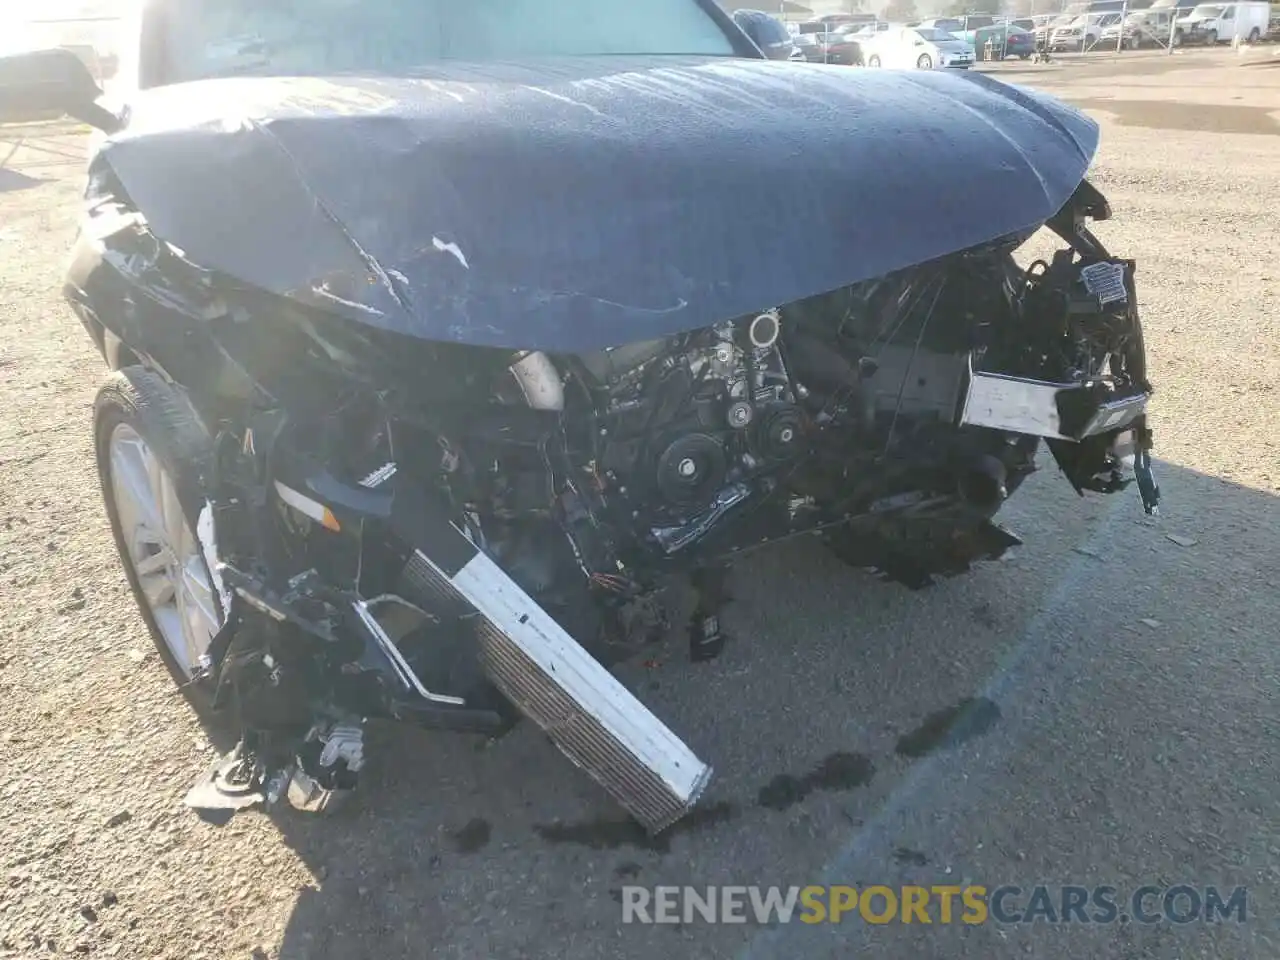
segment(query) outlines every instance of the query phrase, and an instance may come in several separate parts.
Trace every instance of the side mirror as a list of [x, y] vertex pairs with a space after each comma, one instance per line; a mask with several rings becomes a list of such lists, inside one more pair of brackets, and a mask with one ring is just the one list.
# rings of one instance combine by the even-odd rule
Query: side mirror
[[119, 119], [96, 102], [102, 93], [84, 62], [71, 51], [64, 49], [50, 49], [0, 57], [0, 122], [29, 122], [56, 116], [70, 116], [109, 133], [120, 127]]

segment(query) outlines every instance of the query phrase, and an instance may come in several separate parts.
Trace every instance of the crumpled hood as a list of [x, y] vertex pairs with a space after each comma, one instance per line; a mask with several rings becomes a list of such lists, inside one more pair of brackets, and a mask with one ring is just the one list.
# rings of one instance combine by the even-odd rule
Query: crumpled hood
[[390, 332], [469, 344], [575, 352], [667, 335], [827, 291], [1036, 226], [1060, 209], [1084, 176], [1099, 139], [1095, 122], [1051, 98], [978, 75], [919, 71], [854, 71], [846, 67], [732, 59], [610, 58], [531, 64], [447, 65], [417, 79], [227, 79], [155, 89], [138, 97], [127, 130], [105, 141], [103, 154], [156, 235], [204, 268]]

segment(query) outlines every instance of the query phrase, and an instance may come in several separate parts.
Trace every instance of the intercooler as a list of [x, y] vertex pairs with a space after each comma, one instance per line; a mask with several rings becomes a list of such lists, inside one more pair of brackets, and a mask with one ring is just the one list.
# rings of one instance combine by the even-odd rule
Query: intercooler
[[421, 548], [413, 552], [404, 574], [415, 592], [473, 610], [481, 663], [488, 677], [522, 712], [544, 730], [562, 752], [600, 784], [639, 822], [655, 834], [684, 816], [695, 805], [711, 776], [711, 769], [606, 670], [492, 560], [473, 545], [453, 526], [447, 549], [428, 556]]

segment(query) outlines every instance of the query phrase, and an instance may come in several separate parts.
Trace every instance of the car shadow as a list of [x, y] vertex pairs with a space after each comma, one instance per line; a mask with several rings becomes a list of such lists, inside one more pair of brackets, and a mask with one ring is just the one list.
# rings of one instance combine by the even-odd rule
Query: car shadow
[[33, 177], [15, 170], [0, 167], [0, 194], [23, 190], [38, 186], [45, 182], [43, 179]]
[[[1274, 494], [1158, 463], [1165, 500], [1161, 519], [1145, 517], [1134, 489], [1110, 498], [1077, 498], [1052, 468], [1043, 469], [1001, 517], [1028, 544], [1010, 557], [915, 593], [842, 566], [811, 540], [784, 544], [746, 559], [733, 573], [738, 598], [724, 615], [733, 640], [718, 662], [690, 665], [678, 635], [618, 668], [614, 672], [718, 771], [697, 812], [658, 838], [649, 838], [528, 723], [496, 742], [387, 727], [370, 731], [368, 774], [350, 807], [318, 819], [284, 810], [273, 820], [314, 877], [297, 897], [277, 956], [282, 960], [457, 958], [728, 956], [760, 931], [755, 925], [622, 926], [621, 891], [624, 884], [819, 883], [823, 864], [872, 820], [920, 758], [986, 737], [1009, 722], [989, 694], [1016, 661], [1031, 677], [1049, 652], [1039, 624], [1056, 609], [1072, 610], [1072, 579], [1111, 564], [1105, 590], [1119, 639], [1152, 612], [1125, 587], [1136, 557], [1192, 602], [1199, 573], [1259, 552], [1280, 553], [1280, 514]], [[847, 882], [892, 882], [879, 876], [847, 878]], [[886, 876], [911, 865], [885, 864]]]

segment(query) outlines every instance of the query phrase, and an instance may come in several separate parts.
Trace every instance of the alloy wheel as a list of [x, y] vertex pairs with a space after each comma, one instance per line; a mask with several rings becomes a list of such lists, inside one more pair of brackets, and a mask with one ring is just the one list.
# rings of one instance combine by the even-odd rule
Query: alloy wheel
[[144, 438], [129, 423], [117, 424], [109, 437], [110, 485], [125, 547], [123, 559], [135, 572], [141, 593], [175, 663], [186, 676], [193, 677], [220, 626], [218, 601], [200, 541], [186, 518], [174, 480]]

